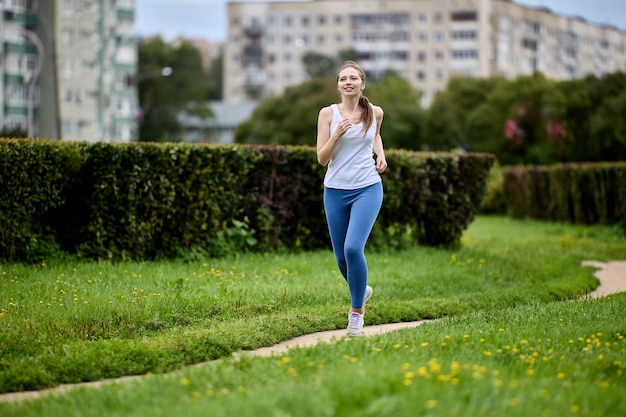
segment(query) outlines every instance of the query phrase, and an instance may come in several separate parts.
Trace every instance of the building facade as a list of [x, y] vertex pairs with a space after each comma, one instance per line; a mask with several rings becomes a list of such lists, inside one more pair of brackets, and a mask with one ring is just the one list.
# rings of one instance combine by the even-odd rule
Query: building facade
[[2, 121], [1, 129], [8, 134], [15, 133], [26, 134], [35, 132], [39, 109], [40, 92], [38, 87], [43, 63], [43, 46], [35, 31], [38, 25], [36, 2], [32, 1], [5, 1], [0, 2], [2, 10], [0, 17], [0, 30], [3, 49], [0, 64], [0, 90], [2, 94], [0, 101], [0, 117]]
[[265, 98], [280, 94], [286, 87], [306, 81], [307, 75], [301, 59], [305, 53], [314, 52], [337, 58], [342, 51], [352, 50], [370, 78], [380, 78], [388, 69], [397, 72], [423, 93], [423, 104], [428, 105], [436, 94], [445, 88], [451, 76], [485, 77], [500, 76], [511, 78], [539, 71], [551, 78], [561, 80], [626, 70], [626, 31], [588, 22], [581, 18], [558, 15], [546, 9], [529, 8], [507, 0], [311, 0], [243, 3], [232, 2], [228, 4], [228, 39], [225, 45], [223, 95], [225, 101], [234, 102]]
[[134, 27], [134, 0], [2, 0], [3, 19], [0, 34], [4, 44], [4, 84], [2, 124], [5, 128], [21, 128], [30, 137], [84, 141], [131, 141], [136, 135], [137, 92], [135, 87], [125, 82], [137, 72], [137, 39]]

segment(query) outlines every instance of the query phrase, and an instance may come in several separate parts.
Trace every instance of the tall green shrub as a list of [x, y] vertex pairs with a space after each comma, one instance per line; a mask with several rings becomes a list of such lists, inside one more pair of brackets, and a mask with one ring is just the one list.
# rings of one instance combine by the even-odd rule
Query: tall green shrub
[[83, 163], [82, 146], [78, 144], [27, 140], [12, 140], [0, 139], [0, 259], [12, 261], [23, 260], [35, 260], [43, 253], [56, 245], [54, 234], [46, 218], [53, 209], [63, 204], [65, 197], [63, 193], [67, 183], [75, 176]]

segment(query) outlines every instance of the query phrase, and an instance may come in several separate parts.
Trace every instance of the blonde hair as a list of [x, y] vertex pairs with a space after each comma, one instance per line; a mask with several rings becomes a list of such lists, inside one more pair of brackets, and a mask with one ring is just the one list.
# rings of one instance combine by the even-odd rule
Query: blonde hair
[[[373, 123], [374, 119], [374, 115], [373, 110], [367, 97], [365, 97], [362, 93], [359, 98], [358, 105], [361, 111], [361, 115], [358, 122], [363, 122], [363, 127], [362, 131], [363, 133], [367, 132]], [[348, 60], [343, 63], [337, 70], [337, 83], [339, 80], [339, 76], [340, 72], [347, 68], [352, 68], [356, 69], [359, 73], [361, 79], [365, 84], [366, 80], [366, 75], [362, 68], [354, 61]]]

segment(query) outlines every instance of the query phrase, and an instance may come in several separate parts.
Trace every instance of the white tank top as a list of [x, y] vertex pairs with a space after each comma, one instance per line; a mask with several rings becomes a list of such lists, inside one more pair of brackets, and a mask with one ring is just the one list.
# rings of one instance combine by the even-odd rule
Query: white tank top
[[[340, 139], [328, 164], [324, 180], [324, 185], [329, 188], [351, 190], [365, 187], [380, 182], [381, 178], [376, 169], [373, 157], [373, 145], [376, 132], [377, 121], [375, 117], [372, 124], [364, 136], [362, 123], [354, 124]], [[330, 136], [335, 131], [342, 117], [336, 103], [331, 105], [333, 114], [330, 126]]]

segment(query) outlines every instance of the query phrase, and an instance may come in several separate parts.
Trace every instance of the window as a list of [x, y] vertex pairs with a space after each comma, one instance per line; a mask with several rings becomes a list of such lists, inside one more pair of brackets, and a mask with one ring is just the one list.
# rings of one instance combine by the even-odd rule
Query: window
[[417, 19], [419, 24], [425, 24], [427, 22], [427, 18], [426, 14], [423, 13], [419, 13]]
[[417, 34], [417, 37], [418, 41], [422, 43], [426, 43], [428, 41], [428, 37], [427, 33], [421, 32]]
[[444, 34], [441, 32], [435, 32], [433, 37], [434, 41], [435, 42], [440, 43], [444, 41]]
[[458, 50], [452, 50], [452, 59], [474, 59], [478, 58], [478, 51], [474, 49], [460, 49]]
[[476, 21], [477, 19], [477, 12], [475, 11], [459, 11], [455, 12], [451, 12], [451, 20], [455, 22], [468, 21]]
[[426, 79], [426, 75], [425, 75], [424, 71], [418, 71], [417, 74], [417, 79], [421, 81], [424, 81]]
[[476, 40], [478, 36], [477, 31], [471, 30], [462, 30], [460, 31], [452, 31], [451, 34], [451, 38], [454, 40]]
[[417, 53], [417, 60], [420, 62], [426, 62], [427, 57], [425, 52], [421, 51]]
[[440, 61], [442, 61], [444, 58], [444, 53], [442, 51], [438, 50], [434, 52], [434, 56], [435, 60]]
[[533, 51], [537, 51], [537, 41], [535, 40], [524, 38], [522, 41], [522, 45], [524, 49], [528, 49]]

